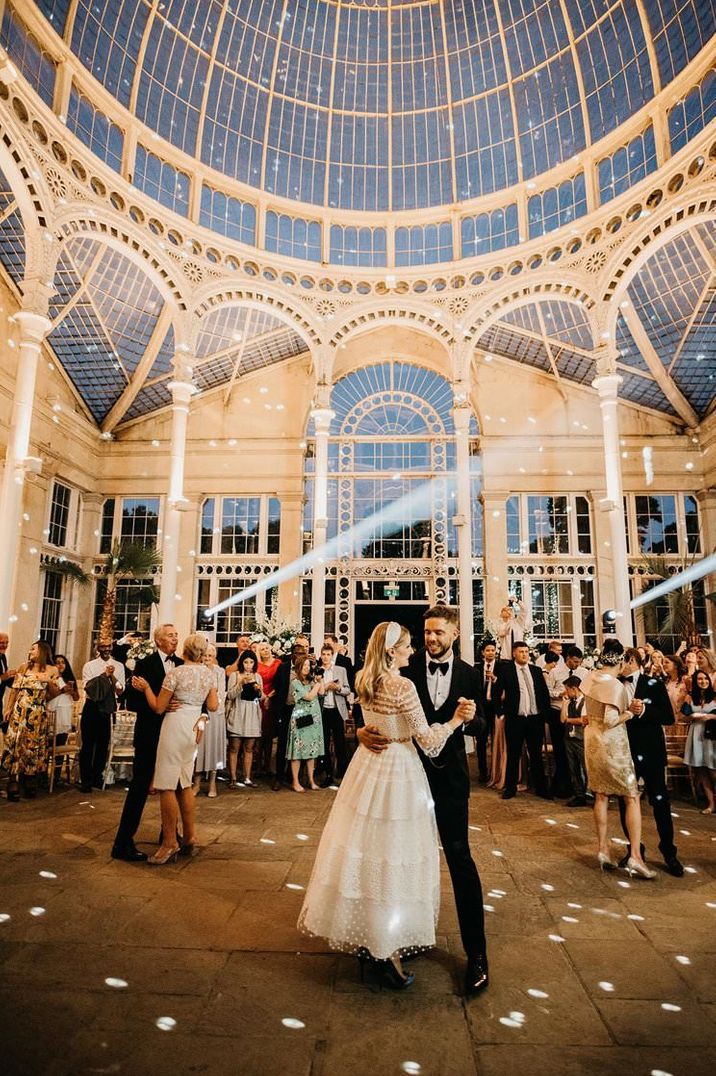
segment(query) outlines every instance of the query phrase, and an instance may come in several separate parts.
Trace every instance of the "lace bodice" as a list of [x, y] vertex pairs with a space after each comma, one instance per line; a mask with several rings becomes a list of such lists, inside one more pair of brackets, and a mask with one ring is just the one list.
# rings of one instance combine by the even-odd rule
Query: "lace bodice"
[[413, 737], [428, 757], [437, 757], [454, 729], [448, 724], [435, 724], [430, 726], [426, 719], [414, 684], [407, 679], [392, 676], [385, 679], [378, 690], [370, 707], [366, 704], [363, 708], [365, 724], [375, 726], [382, 735], [395, 741], [404, 741]]
[[176, 700], [182, 704], [194, 706], [202, 706], [211, 688], [215, 686], [215, 674], [213, 669], [203, 665], [192, 665], [186, 664], [175, 668], [167, 674], [161, 687], [172, 692]]

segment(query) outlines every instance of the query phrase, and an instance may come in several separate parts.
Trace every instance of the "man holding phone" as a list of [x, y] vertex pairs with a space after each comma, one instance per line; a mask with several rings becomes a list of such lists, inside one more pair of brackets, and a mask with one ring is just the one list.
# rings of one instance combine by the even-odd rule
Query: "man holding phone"
[[[334, 783], [334, 778], [342, 779], [347, 766], [347, 759], [345, 739], [345, 723], [348, 717], [347, 698], [351, 692], [346, 669], [336, 663], [333, 647], [325, 642], [321, 649], [321, 660], [315, 675], [324, 681], [324, 693], [320, 698], [322, 713], [325, 755], [317, 762], [317, 769], [325, 774], [325, 780], [328, 785]], [[336, 768], [334, 773], [330, 749], [331, 739], [333, 744]]]

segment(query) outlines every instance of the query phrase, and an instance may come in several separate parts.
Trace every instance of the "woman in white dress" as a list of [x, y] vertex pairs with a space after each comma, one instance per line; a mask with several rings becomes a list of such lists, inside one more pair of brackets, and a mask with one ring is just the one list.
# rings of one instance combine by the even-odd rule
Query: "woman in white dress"
[[[159, 792], [162, 823], [162, 842], [156, 854], [148, 859], [149, 864], [161, 865], [176, 857], [179, 850], [176, 838], [179, 811], [182, 819], [183, 847], [193, 850], [195, 845], [195, 800], [192, 790], [192, 778], [198, 743], [202, 736], [205, 724], [201, 716], [203, 706], [209, 711], [217, 711], [218, 703], [214, 672], [202, 662], [208, 645], [207, 638], [198, 632], [187, 637], [182, 656], [184, 663], [168, 673], [157, 697], [143, 677], [132, 677], [132, 687], [144, 692], [148, 705], [158, 714], [165, 713], [158, 743], [153, 785]], [[172, 699], [179, 703], [178, 709], [164, 713]]]
[[707, 735], [707, 724], [712, 721], [708, 731], [710, 731], [716, 718], [716, 696], [708, 672], [699, 669], [693, 677], [693, 685], [689, 701], [691, 713], [688, 718], [690, 724], [685, 747], [684, 762], [691, 767], [695, 787], [701, 786], [707, 798], [707, 805], [702, 814], [716, 814], [716, 741]]
[[366, 723], [377, 727], [391, 742], [390, 747], [378, 754], [359, 746], [347, 770], [322, 835], [298, 924], [302, 931], [327, 938], [332, 948], [355, 953], [376, 965], [385, 984], [398, 990], [409, 986], [415, 976], [402, 972], [401, 955], [434, 945], [440, 897], [440, 865], [434, 807], [425, 772], [413, 743], [413, 737], [429, 757], [437, 757], [451, 734], [474, 715], [474, 702], [461, 699], [453, 718], [445, 724], [428, 725], [413, 683], [400, 677], [399, 670], [407, 665], [412, 651], [408, 631], [392, 622], [378, 624], [369, 641], [364, 668], [356, 678], [356, 689]]
[[217, 693], [218, 703], [217, 711], [207, 711], [208, 721], [203, 735], [198, 746], [193, 787], [194, 794], [198, 795], [201, 788], [202, 775], [208, 776], [208, 798], [215, 798], [217, 794], [216, 776], [218, 771], [226, 767], [226, 741], [227, 737], [225, 716], [226, 678], [224, 669], [218, 665], [216, 647], [209, 642], [204, 658], [204, 664], [213, 671], [214, 685]]
[[[261, 701], [263, 697], [263, 683], [258, 671], [258, 656], [251, 650], [246, 650], [238, 658], [236, 671], [230, 675], [227, 690], [227, 706], [226, 721], [229, 738], [228, 758], [230, 778], [229, 788], [236, 789], [240, 783], [245, 787], [255, 787], [251, 777], [254, 749], [254, 745], [261, 737]], [[243, 746], [243, 781], [237, 781], [238, 755]]]

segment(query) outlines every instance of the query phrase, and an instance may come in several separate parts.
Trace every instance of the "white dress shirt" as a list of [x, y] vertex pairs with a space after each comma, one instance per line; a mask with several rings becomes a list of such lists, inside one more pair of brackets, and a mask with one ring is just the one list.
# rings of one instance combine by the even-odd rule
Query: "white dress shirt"
[[84, 664], [82, 675], [82, 680], [86, 684], [88, 680], [93, 679], [103, 674], [106, 670], [108, 666], [113, 666], [115, 679], [121, 690], [124, 691], [125, 685], [125, 672], [124, 665], [111, 657], [106, 661], [100, 657], [98, 657]]
[[518, 711], [518, 716], [529, 716], [537, 713], [536, 697], [533, 679], [530, 670], [529, 665], [519, 665], [515, 664], [520, 692], [520, 699]]
[[492, 695], [493, 681], [487, 678], [490, 675], [494, 675], [496, 661], [489, 662], [485, 661], [483, 665], [484, 688], [486, 701], [491, 701]]
[[[431, 657], [426, 651], [426, 670], [428, 691], [434, 707], [437, 711], [449, 697], [454, 656], [452, 650], [438, 659]], [[448, 668], [445, 674], [437, 670], [431, 674], [429, 664], [436, 661], [440, 664], [447, 664]]]

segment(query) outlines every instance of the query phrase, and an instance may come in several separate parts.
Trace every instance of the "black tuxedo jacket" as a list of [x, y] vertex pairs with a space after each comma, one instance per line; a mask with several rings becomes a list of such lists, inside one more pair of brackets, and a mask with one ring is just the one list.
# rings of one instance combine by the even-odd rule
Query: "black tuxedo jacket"
[[[503, 714], [507, 717], [516, 717], [519, 711], [520, 691], [517, 669], [514, 660], [501, 663], [498, 667], [498, 679], [497, 684], [493, 685], [493, 696], [497, 696], [496, 712]], [[546, 720], [550, 717], [551, 708], [550, 697], [542, 670], [531, 663], [527, 666], [532, 677], [537, 708], [537, 712]]]
[[[474, 670], [479, 696], [484, 708], [495, 712], [499, 694], [499, 679], [492, 683], [491, 697], [489, 701], [486, 697], [485, 662], [482, 660], [475, 663]], [[496, 658], [493, 664], [492, 672], [495, 677], [499, 676], [499, 662]]]
[[[143, 692], [136, 691], [131, 685], [131, 675], [142, 676], [148, 683], [155, 695], [159, 694], [166, 675], [164, 665], [159, 652], [155, 652], [147, 657], [139, 660], [130, 675], [128, 670], [128, 686], [125, 693], [127, 709], [137, 714], [134, 733], [134, 746], [140, 747], [147, 741], [157, 743], [164, 715], [156, 714], [149, 705]], [[175, 668], [182, 665], [183, 661], [174, 655]]]
[[660, 680], [640, 674], [636, 683], [634, 697], [647, 701], [642, 716], [633, 715], [626, 723], [632, 756], [641, 755], [648, 761], [665, 768], [667, 762], [666, 748], [663, 727], [674, 724], [675, 720], [669, 696], [665, 686]]
[[412, 657], [403, 675], [414, 683], [428, 724], [445, 723], [453, 717], [460, 697], [471, 699], [477, 704], [476, 718], [470, 724], [452, 734], [437, 758], [429, 759], [418, 749], [427, 772], [434, 796], [465, 798], [469, 795], [470, 782], [464, 740], [464, 732], [477, 737], [483, 727], [484, 717], [474, 670], [470, 665], [455, 656], [453, 662], [450, 689], [445, 702], [436, 710], [433, 705], [428, 688], [425, 650], [421, 650]]

